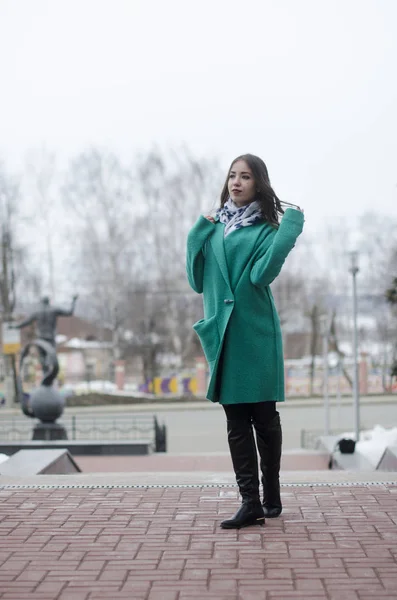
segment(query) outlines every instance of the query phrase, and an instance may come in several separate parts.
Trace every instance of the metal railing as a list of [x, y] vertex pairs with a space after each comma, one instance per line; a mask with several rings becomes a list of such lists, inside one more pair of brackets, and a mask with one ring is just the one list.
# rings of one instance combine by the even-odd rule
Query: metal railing
[[[142, 415], [110, 417], [105, 416], [89, 417], [71, 415], [73, 416], [60, 418], [57, 422], [66, 429], [68, 439], [79, 441], [124, 441], [145, 440], [151, 442], [156, 452], [166, 452], [167, 442], [167, 433], [165, 424], [160, 425], [156, 416], [148, 415]], [[0, 420], [0, 442], [22, 442], [31, 440], [34, 426], [41, 421], [35, 419], [31, 419], [18, 416]]]

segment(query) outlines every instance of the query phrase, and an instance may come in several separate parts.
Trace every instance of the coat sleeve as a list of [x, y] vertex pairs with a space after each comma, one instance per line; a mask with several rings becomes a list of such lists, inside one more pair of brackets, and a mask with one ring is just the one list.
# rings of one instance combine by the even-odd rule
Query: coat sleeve
[[203, 290], [203, 285], [204, 265], [205, 259], [203, 251], [203, 247], [210, 234], [212, 234], [216, 225], [201, 215], [190, 231], [187, 238], [187, 246], [186, 269], [188, 281], [193, 290], [201, 294]]
[[304, 217], [303, 213], [294, 209], [287, 209], [282, 219], [280, 226], [273, 234], [269, 245], [268, 238], [266, 241], [262, 253], [255, 262], [251, 270], [250, 277], [252, 283], [257, 286], [262, 287], [270, 285], [278, 275], [288, 255], [294, 246], [297, 238], [301, 233], [303, 229]]

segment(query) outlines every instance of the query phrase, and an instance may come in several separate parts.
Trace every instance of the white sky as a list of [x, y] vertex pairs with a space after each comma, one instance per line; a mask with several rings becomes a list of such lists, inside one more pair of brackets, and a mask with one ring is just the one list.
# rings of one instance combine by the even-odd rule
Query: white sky
[[397, 217], [397, 0], [385, 0], [143, 0], [0, 0], [0, 157], [12, 166], [21, 164], [28, 149], [44, 146], [65, 158], [92, 145], [108, 147], [126, 157], [157, 144], [177, 146], [184, 142], [196, 153], [219, 156], [226, 169], [234, 156], [248, 151], [260, 155], [268, 165], [273, 185], [280, 198], [303, 205], [309, 229], [320, 225], [328, 217], [345, 215], [350, 218], [372, 208]]

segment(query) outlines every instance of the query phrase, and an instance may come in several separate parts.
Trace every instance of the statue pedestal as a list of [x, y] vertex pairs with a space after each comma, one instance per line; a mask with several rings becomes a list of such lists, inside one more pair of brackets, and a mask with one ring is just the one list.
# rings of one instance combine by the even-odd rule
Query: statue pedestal
[[68, 439], [66, 430], [64, 426], [60, 424], [53, 422], [40, 422], [34, 427], [33, 432], [32, 440], [49, 441], [64, 440]]

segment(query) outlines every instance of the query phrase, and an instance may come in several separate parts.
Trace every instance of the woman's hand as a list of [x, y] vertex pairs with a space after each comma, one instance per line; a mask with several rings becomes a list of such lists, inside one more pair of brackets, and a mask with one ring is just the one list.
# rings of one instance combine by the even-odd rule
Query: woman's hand
[[209, 216], [205, 216], [206, 219], [215, 224], [215, 219], [213, 217]]

